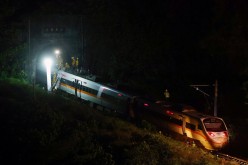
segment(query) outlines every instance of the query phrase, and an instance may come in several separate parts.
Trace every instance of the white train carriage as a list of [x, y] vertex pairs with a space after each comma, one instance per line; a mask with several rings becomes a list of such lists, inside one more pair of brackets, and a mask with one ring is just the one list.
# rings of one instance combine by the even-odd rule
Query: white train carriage
[[229, 140], [228, 131], [226, 126], [224, 122], [221, 118], [212, 116], [206, 115], [197, 111], [191, 106], [180, 105], [164, 104], [163, 102], [159, 102], [155, 103], [144, 99], [137, 98], [136, 105], [134, 109], [134, 113], [136, 117], [147, 120], [161, 129], [169, 130], [170, 131], [182, 135], [198, 142], [208, 150], [218, 150], [222, 148], [227, 144]]
[[[189, 109], [185, 108], [182, 112], [185, 117], [185, 121], [186, 125], [185, 134], [189, 137], [195, 139], [196, 139], [202, 143], [205, 148], [211, 150], [218, 150], [222, 148], [228, 143], [229, 139], [228, 131], [223, 119], [217, 117], [205, 115], [202, 114], [193, 109]], [[189, 125], [186, 124], [190, 123], [189, 124]]]
[[62, 71], [58, 71], [57, 76], [57, 81], [54, 87], [55, 89], [59, 89], [66, 92], [76, 96], [77, 97], [84, 100], [108, 109], [113, 110], [119, 113], [126, 113], [127, 109], [127, 105], [129, 101], [130, 96], [129, 95], [114, 89], [112, 89], [108, 87], [98, 83], [92, 81], [75, 75]]

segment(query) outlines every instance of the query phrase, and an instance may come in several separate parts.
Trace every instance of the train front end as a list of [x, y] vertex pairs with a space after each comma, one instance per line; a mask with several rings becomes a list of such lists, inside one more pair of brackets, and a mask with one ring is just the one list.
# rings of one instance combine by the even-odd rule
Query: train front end
[[222, 148], [227, 145], [229, 140], [229, 136], [227, 128], [224, 122], [221, 118], [215, 117], [207, 117], [202, 120], [203, 125], [206, 132], [205, 132], [210, 145], [208, 149], [213, 150], [218, 150]]

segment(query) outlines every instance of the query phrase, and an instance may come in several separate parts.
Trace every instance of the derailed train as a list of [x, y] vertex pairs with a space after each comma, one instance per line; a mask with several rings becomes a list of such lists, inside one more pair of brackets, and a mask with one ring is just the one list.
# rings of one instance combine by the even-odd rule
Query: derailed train
[[144, 119], [152, 123], [159, 128], [163, 130], [170, 131], [183, 136], [184, 137], [189, 138], [209, 150], [219, 150], [228, 144], [229, 136], [227, 128], [224, 121], [221, 118], [203, 114], [197, 111], [192, 107], [187, 105], [167, 103], [163, 101], [151, 102], [148, 100], [141, 98], [137, 98], [137, 103], [136, 101], [134, 111], [135, 117], [139, 118]]
[[156, 102], [139, 97], [135, 97], [129, 94], [124, 93], [106, 86], [86, 79], [63, 71], [58, 71], [57, 81], [54, 86], [55, 89], [59, 89], [66, 92], [77, 96], [77, 97], [102, 107], [106, 109], [114, 110], [116, 112], [129, 117], [134, 118], [134, 120], [146, 120], [150, 122], [161, 129], [168, 130], [184, 136], [194, 140], [199, 143], [204, 147], [209, 150], [218, 150], [222, 148], [227, 145], [229, 140], [229, 136], [227, 128], [222, 118], [202, 114], [202, 113], [196, 111], [193, 107], [182, 105], [176, 104], [172, 104], [161, 101]]

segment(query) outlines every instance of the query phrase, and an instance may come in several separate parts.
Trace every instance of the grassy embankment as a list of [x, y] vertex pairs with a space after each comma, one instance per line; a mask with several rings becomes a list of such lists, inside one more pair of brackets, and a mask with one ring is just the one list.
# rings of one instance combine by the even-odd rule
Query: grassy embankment
[[139, 129], [134, 125], [112, 115], [97, 111], [84, 104], [78, 102], [55, 94], [48, 94], [39, 88], [35, 89], [35, 100], [33, 93], [32, 86], [16, 80], [0, 80], [0, 128], [1, 132], [0, 141], [0, 162], [4, 164], [50, 164], [54, 165], [59, 164], [68, 164], [72, 165], [83, 164], [147, 164], [151, 165], [160, 164], [210, 164], [212, 165], [221, 163], [221, 161], [210, 154], [196, 147], [190, 146], [167, 137], [152, 130], [148, 124]]

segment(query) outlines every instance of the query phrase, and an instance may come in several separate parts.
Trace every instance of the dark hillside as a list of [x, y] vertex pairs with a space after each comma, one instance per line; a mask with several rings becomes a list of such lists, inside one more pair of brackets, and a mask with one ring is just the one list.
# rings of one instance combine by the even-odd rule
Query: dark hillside
[[0, 81], [0, 127], [1, 131], [0, 142], [0, 162], [4, 164], [36, 164], [40, 165], [45, 164], [53, 164], [51, 165], [61, 164], [75, 165], [84, 164], [155, 164], [219, 164], [220, 160], [216, 159], [211, 155], [195, 147], [179, 142], [155, 132], [151, 132], [152, 128], [148, 123], [140, 129], [129, 123], [118, 118], [105, 113], [94, 110], [83, 104], [54, 94], [48, 94], [44, 91], [39, 89], [35, 89], [35, 100], [32, 86], [13, 80]]

